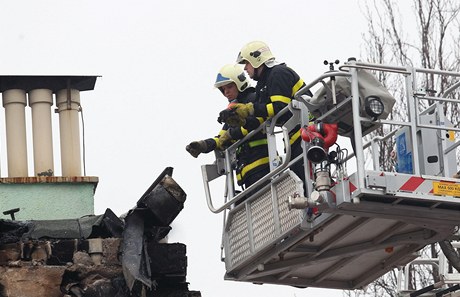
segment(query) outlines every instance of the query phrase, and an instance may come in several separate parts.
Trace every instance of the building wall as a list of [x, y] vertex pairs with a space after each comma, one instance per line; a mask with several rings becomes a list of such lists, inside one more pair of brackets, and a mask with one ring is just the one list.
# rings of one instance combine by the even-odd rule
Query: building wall
[[69, 182], [66, 178], [51, 177], [49, 178], [29, 178], [27, 183], [22, 182], [6, 181], [0, 178], [0, 210], [4, 219], [9, 219], [10, 215], [3, 214], [4, 211], [19, 208], [19, 211], [14, 214], [16, 220], [26, 220], [71, 219], [94, 214], [94, 194], [98, 179], [94, 177], [82, 177], [80, 181]]

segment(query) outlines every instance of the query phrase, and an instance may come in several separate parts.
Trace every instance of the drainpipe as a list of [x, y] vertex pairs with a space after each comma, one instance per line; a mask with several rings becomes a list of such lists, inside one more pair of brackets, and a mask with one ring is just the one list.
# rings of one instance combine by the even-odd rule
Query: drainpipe
[[28, 177], [27, 149], [26, 131], [25, 118], [25, 107], [27, 103], [26, 98], [26, 91], [19, 89], [10, 89], [3, 92], [3, 106], [5, 109], [6, 133], [8, 170], [8, 177]]
[[29, 102], [32, 112], [33, 149], [34, 157], [34, 170], [35, 176], [54, 176], [53, 146], [52, 135], [51, 108], [53, 104], [53, 94], [52, 90], [46, 89], [35, 89], [29, 92]]
[[60, 135], [61, 157], [62, 176], [81, 176], [81, 161], [80, 142], [79, 125], [78, 114], [80, 107], [80, 92], [75, 89], [70, 89], [70, 85], [69, 88], [58, 91], [56, 95], [57, 112], [59, 113]]

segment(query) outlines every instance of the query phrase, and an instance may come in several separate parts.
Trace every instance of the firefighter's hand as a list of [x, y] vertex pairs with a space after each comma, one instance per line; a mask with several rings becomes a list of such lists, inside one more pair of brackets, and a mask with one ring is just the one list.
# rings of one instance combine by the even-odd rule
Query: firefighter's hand
[[245, 120], [240, 118], [234, 109], [228, 108], [221, 111], [217, 120], [220, 123], [225, 123], [229, 125], [229, 126], [238, 127], [242, 126], [245, 124]]
[[216, 149], [221, 150], [225, 150], [231, 142], [232, 138], [228, 130], [224, 132], [226, 133], [219, 136], [216, 141]]
[[245, 120], [248, 116], [253, 115], [254, 115], [254, 108], [253, 103], [247, 103], [245, 104], [239, 103], [235, 104], [234, 103], [231, 107], [240, 118]]
[[226, 123], [228, 118], [235, 115], [234, 111], [231, 109], [225, 109], [220, 112], [217, 120], [220, 124], [225, 123]]
[[203, 140], [199, 140], [201, 141], [194, 141], [192, 142], [186, 146], [186, 150], [195, 158], [197, 158], [200, 153], [204, 153], [207, 149], [207, 145], [205, 141]]
[[233, 127], [240, 127], [245, 125], [246, 124], [246, 120], [241, 118], [236, 114], [234, 114], [234, 115], [227, 118], [225, 122], [230, 126]]
[[244, 128], [250, 132], [258, 128], [259, 127], [261, 122], [260, 123], [259, 119], [253, 116], [249, 116], [246, 120], [246, 123], [244, 124]]

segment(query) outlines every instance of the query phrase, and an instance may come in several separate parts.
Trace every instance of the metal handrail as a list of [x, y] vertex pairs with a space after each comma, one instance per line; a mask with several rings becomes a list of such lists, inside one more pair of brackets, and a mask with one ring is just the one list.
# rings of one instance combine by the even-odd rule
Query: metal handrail
[[[355, 68], [373, 70], [381, 71], [385, 71], [403, 74], [412, 74], [412, 72], [408, 71], [406, 67], [399, 66], [385, 65], [370, 63], [358, 62], [354, 62], [353, 66], [347, 63], [339, 67], [339, 70], [348, 71], [343, 69]], [[421, 68], [414, 68], [415, 72], [430, 74], [449, 75], [451, 76], [460, 77], [460, 73], [452, 71], [440, 70]]]
[[380, 71], [386, 71], [403, 74], [411, 74], [411, 72], [407, 71], [406, 67], [393, 66], [385, 65], [385, 66], [377, 64], [368, 63], [354, 62], [357, 63], [353, 65], [347, 64], [343, 65], [339, 67], [339, 70], [345, 71], [349, 71], [343, 69], [352, 69], [350, 68], [359, 69], [375, 70]]
[[[282, 164], [269, 173], [239, 194], [231, 198], [221, 206], [217, 208], [213, 206], [209, 185], [207, 180], [203, 180], [204, 183], [207, 205], [211, 212], [215, 213], [219, 213], [233, 205], [238, 201], [244, 197], [247, 193], [254, 189], [258, 187], [286, 168], [291, 162], [296, 160], [291, 160], [291, 147], [289, 141], [289, 132], [283, 125], [282, 129], [283, 135], [284, 146], [286, 150], [286, 154]], [[226, 172], [227, 176], [234, 173], [231, 169], [231, 165], [228, 157], [230, 155], [229, 151], [235, 150], [242, 144], [249, 139], [256, 133], [260, 131], [272, 123], [276, 122], [282, 115], [289, 111], [289, 106], [287, 106], [273, 117], [270, 121], [265, 122], [265, 123], [253, 131], [252, 131], [242, 139], [233, 144], [228, 148], [226, 150], [226, 157], [227, 161], [226, 168]]]
[[[291, 147], [289, 141], [289, 132], [284, 126], [282, 127], [284, 146], [286, 150], [284, 159], [282, 164], [277, 167], [272, 171], [249, 187], [242, 192], [231, 198], [221, 206], [217, 208], [213, 206], [212, 200], [207, 181], [204, 181], [205, 186], [205, 190], [208, 208], [214, 213], [219, 213], [228, 208], [241, 199], [254, 189], [255, 189], [288, 167], [290, 163], [294, 163], [303, 157], [299, 156], [292, 160], [291, 161]], [[274, 116], [269, 123], [265, 123], [258, 128], [247, 135], [239, 141], [231, 145], [225, 152], [227, 162], [226, 163], [226, 169], [227, 175], [232, 174], [231, 165], [229, 161], [230, 152], [236, 149], [243, 143], [248, 140], [256, 133], [267, 127], [274, 128], [274, 125], [269, 124], [274, 123], [284, 114], [289, 111], [289, 106], [287, 106]], [[301, 96], [309, 90], [313, 86], [322, 82], [325, 78], [329, 78], [335, 76], [341, 76], [348, 77], [352, 75], [348, 72], [334, 71], [330, 71], [321, 75], [315, 80], [302, 88], [294, 95], [294, 98], [299, 101], [304, 103], [305, 101]]]
[[350, 73], [342, 71], [330, 71], [321, 75], [314, 80], [310, 83], [305, 85], [305, 86], [298, 90], [296, 94], [294, 96], [295, 99], [302, 102], [305, 102], [305, 99], [301, 97], [303, 95], [312, 87], [319, 83], [323, 83], [321, 82], [326, 78], [341, 76], [346, 77], [350, 77], [351, 75]]
[[[433, 70], [421, 68], [393, 66], [352, 61], [340, 67], [338, 71], [331, 71], [324, 73], [298, 91], [294, 96], [294, 100], [299, 102], [308, 106], [308, 101], [302, 95], [306, 94], [311, 88], [319, 83], [325, 85], [325, 79], [338, 76], [347, 77], [351, 77], [355, 85], [352, 85], [352, 101], [355, 130], [361, 131], [359, 126], [368, 119], [360, 116], [357, 110], [360, 103], [353, 97], [358, 97], [357, 75], [356, 69], [364, 69], [391, 72], [405, 75], [406, 77], [411, 77], [418, 73], [430, 73], [460, 77], [460, 73], [449, 71]], [[208, 207], [213, 213], [218, 213], [229, 208], [236, 202], [240, 200], [253, 190], [261, 185], [286, 168], [295, 161], [291, 160], [291, 150], [287, 128], [282, 127], [284, 146], [286, 150], [286, 157], [281, 165], [277, 167], [261, 179], [240, 193], [234, 196], [233, 170], [232, 170], [229, 158], [231, 152], [235, 151], [241, 144], [249, 140], [255, 134], [266, 128], [267, 135], [273, 135], [276, 121], [284, 114], [288, 111], [289, 105], [269, 121], [268, 121], [239, 141], [231, 145], [225, 152], [227, 161], [225, 165], [228, 185], [233, 186], [233, 188], [227, 187], [228, 200], [221, 206], [217, 208], [213, 206], [208, 181], [204, 181], [206, 196]], [[406, 88], [410, 88], [406, 96], [406, 100], [413, 98], [420, 100], [424, 99], [455, 103], [460, 102], [457, 100], [445, 98], [455, 90], [460, 87], [460, 82], [457, 82], [447, 89], [441, 97], [433, 97], [422, 94], [418, 94], [413, 90], [412, 79], [406, 80]], [[456, 131], [460, 131], [460, 128], [423, 124], [419, 124], [416, 117], [409, 122], [405, 122], [392, 120], [378, 120], [377, 123], [388, 125], [408, 126], [412, 128], [445, 129]], [[362, 143], [361, 134], [355, 134], [355, 142], [359, 140], [362, 155], [362, 149], [367, 149], [372, 143], [386, 140], [394, 135], [398, 130], [393, 130], [383, 136], [379, 136], [366, 143]], [[358, 163], [358, 175], [359, 182], [363, 183], [364, 172], [364, 164]], [[355, 156], [355, 151], [344, 160], [344, 162], [348, 161]], [[451, 146], [445, 153], [453, 149]], [[452, 147], [456, 147], [460, 144], [457, 144]], [[300, 156], [294, 160], [299, 160]]]
[[[353, 65], [346, 64], [339, 67], [339, 70], [346, 71], [345, 69], [355, 68], [356, 69], [362, 69], [393, 72], [408, 75], [413, 74], [413, 72], [407, 70], [407, 67], [394, 66], [357, 62], [353, 62]], [[431, 100], [441, 102], [460, 103], [460, 101], [456, 99], [447, 99], [446, 97], [455, 90], [460, 87], [460, 80], [448, 88], [441, 97], [427, 96], [419, 96], [415, 95], [414, 97], [420, 100]], [[421, 68], [413, 68], [414, 72], [423, 73], [443, 75], [448, 75], [456, 77], [460, 77], [460, 73], [451, 71], [436, 70]], [[420, 124], [416, 122], [416, 127], [439, 130], [444, 130], [446, 129], [459, 132], [460, 128], [435, 125]], [[363, 149], [367, 148], [374, 142], [384, 140], [395, 134], [396, 130], [394, 130], [382, 137], [377, 137], [368, 142], [363, 145]], [[392, 120], [379, 120], [378, 123], [384, 124], [406, 126], [410, 126], [410, 124], [406, 122], [400, 122]], [[460, 145], [460, 143], [456, 143], [447, 149], [444, 153], [448, 153], [458, 146]], [[356, 155], [353, 153], [347, 156], [346, 162]]]
[[445, 91], [442, 97], [445, 98], [456, 89], [460, 87], [460, 81], [457, 82], [451, 86], [446, 90]]

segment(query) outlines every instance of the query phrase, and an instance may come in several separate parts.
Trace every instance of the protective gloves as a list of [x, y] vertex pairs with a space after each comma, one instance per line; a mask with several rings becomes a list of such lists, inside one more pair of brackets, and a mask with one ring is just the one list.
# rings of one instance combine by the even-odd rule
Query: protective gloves
[[219, 114], [217, 121], [220, 123], [224, 122], [231, 126], [235, 127], [239, 127], [244, 125], [246, 120], [242, 120], [236, 113], [233, 109], [229, 108], [222, 110]]
[[256, 129], [260, 126], [260, 122], [259, 119], [253, 116], [248, 116], [250, 117], [246, 118], [246, 122], [243, 126], [243, 128], [244, 128], [250, 132]]
[[197, 158], [200, 153], [202, 153], [206, 152], [208, 148], [206, 142], [203, 140], [199, 140], [201, 141], [194, 141], [189, 144], [186, 146], [186, 150], [195, 158]]
[[216, 141], [216, 149], [221, 150], [225, 150], [228, 145], [232, 139], [232, 138], [229, 131], [227, 129], [227, 131], [218, 137]]
[[234, 114], [234, 115], [227, 118], [225, 122], [230, 126], [233, 127], [240, 127], [245, 125], [247, 120], [243, 119], [236, 114]]
[[253, 103], [245, 103], [247, 104], [240, 103], [236, 103], [238, 104], [233, 104], [231, 107], [235, 112], [238, 116], [240, 118], [245, 120], [248, 116], [253, 115], [254, 115], [254, 108]]

